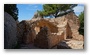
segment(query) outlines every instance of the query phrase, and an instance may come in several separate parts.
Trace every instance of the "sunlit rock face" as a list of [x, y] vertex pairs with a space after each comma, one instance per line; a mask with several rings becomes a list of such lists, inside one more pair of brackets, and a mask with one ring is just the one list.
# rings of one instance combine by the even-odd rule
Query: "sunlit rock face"
[[72, 12], [68, 14], [61, 17], [53, 18], [55, 19], [49, 19], [49, 21], [56, 25], [57, 25], [59, 33], [60, 31], [64, 31], [65, 32], [65, 36], [66, 38], [69, 37], [79, 40], [83, 40], [83, 36], [79, 34], [79, 30], [78, 32], [80, 25], [79, 18]]
[[31, 26], [29, 22], [30, 21], [24, 21], [26, 20], [22, 21], [19, 23], [18, 24], [18, 35], [17, 35], [20, 43], [22, 43], [29, 44], [34, 42], [34, 37], [35, 39], [36, 34], [34, 30]]
[[[36, 46], [40, 48], [54, 48], [52, 47], [59, 45], [57, 44], [63, 41], [63, 40], [72, 39], [76, 40], [77, 41], [83, 41], [83, 35], [80, 35], [78, 31], [80, 26], [79, 20], [77, 16], [72, 12], [68, 14], [61, 17], [54, 18], [50, 19], [44, 19], [46, 18], [43, 19], [39, 17], [37, 19], [36, 15], [38, 14], [33, 15], [36, 16], [34, 18], [30, 20], [26, 20], [22, 21], [19, 23], [18, 24], [18, 34], [19, 42], [28, 44], [33, 43], [35, 47]], [[58, 47], [59, 49], [59, 46]]]
[[43, 18], [40, 14], [36, 12], [33, 17], [32, 19], [42, 19]]

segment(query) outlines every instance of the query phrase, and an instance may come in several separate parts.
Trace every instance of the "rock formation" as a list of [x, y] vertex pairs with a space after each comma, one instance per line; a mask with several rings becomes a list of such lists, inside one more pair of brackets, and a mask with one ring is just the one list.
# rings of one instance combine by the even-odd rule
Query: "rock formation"
[[34, 44], [39, 47], [42, 48], [48, 48], [49, 44], [48, 46], [48, 39], [49, 35], [50, 35], [47, 27], [42, 27], [40, 31], [36, 37], [35, 41], [34, 39]]
[[40, 14], [36, 12], [33, 17], [33, 19], [39, 19], [43, 18]]
[[57, 46], [58, 49], [83, 49], [85, 47], [83, 46], [84, 42], [83, 41], [71, 40], [63, 40], [65, 41], [61, 41]]
[[17, 36], [17, 30], [16, 32], [17, 28], [16, 22], [12, 16], [5, 12], [4, 13], [4, 47], [5, 49], [9, 49], [14, 48], [17, 44], [17, 39], [16, 34]]
[[[68, 14], [61, 17], [58, 17], [54, 19], [50, 19], [49, 21], [57, 25], [58, 29], [58, 31], [63, 31], [68, 34], [70, 35], [69, 36], [71, 37], [78, 40], [83, 40], [83, 36], [79, 34], [78, 29], [79, 31], [80, 23], [78, 17], [72, 12]], [[67, 37], [66, 33], [65, 36], [66, 37]], [[68, 26], [66, 29], [67, 24]], [[66, 31], [67, 29], [67, 33]], [[68, 33], [70, 33], [72, 34], [70, 34]], [[70, 31], [70, 30], [71, 30], [72, 31]], [[68, 31], [69, 31], [70, 32], [68, 32]]]
[[35, 36], [36, 34], [34, 30], [31, 26], [29, 22], [24, 20], [25, 21], [20, 22], [18, 25], [18, 39], [20, 40], [17, 40], [21, 43], [30, 44], [28, 43], [33, 43], [34, 41]]
[[[68, 14], [61, 17], [60, 17], [53, 19], [45, 19], [47, 20], [53, 24], [54, 26], [55, 24], [58, 30], [58, 32], [51, 32], [51, 34], [49, 32], [49, 35], [47, 39], [48, 42], [45, 42], [50, 44], [47, 45], [49, 46], [47, 47], [51, 47], [50, 48], [56, 45], [63, 40], [72, 39], [77, 40], [78, 42], [78, 40], [83, 42], [84, 37], [83, 36], [79, 34], [78, 30], [80, 25], [79, 22], [78, 17], [72, 12]], [[40, 35], [41, 34], [38, 34], [39, 36], [37, 38], [39, 39], [40, 36], [41, 39], [42, 37], [41, 38]], [[41, 47], [43, 46], [39, 44]], [[54, 34], [56, 35], [51, 35], [53, 34]], [[54, 30], [56, 29], [51, 29]], [[62, 40], [57, 40], [60, 39]], [[60, 35], [60, 33], [61, 33], [61, 34]], [[48, 35], [48, 34], [47, 33], [47, 35]], [[57, 34], [58, 34], [58, 35], [57, 36]], [[44, 35], [41, 35], [42, 36]], [[50, 37], [51, 36], [51, 39]], [[53, 36], [54, 36], [54, 37], [53, 38]], [[59, 36], [60, 36], [60, 37], [59, 38]], [[48, 40], [49, 40], [50, 41], [48, 41]], [[42, 43], [43, 43], [43, 42], [42, 41]], [[38, 44], [37, 43], [37, 45], [38, 45]], [[73, 49], [74, 49], [74, 48], [73, 47]]]
[[[55, 47], [60, 49], [64, 48], [65, 49], [71, 49], [69, 48], [74, 49], [83, 49], [84, 41], [84, 36], [79, 34], [78, 30], [79, 30], [80, 25], [78, 17], [72, 12], [68, 13], [70, 14], [63, 15], [65, 16], [49, 19], [42, 19], [42, 18], [37, 12], [34, 16], [33, 19], [29, 20], [24, 20], [20, 22], [17, 22], [17, 35], [19, 44], [26, 46], [27, 44], [27, 46], [31, 45], [32, 47], [37, 48], [37, 47], [46, 49], [49, 48], [53, 48]], [[77, 43], [80, 42], [80, 45]], [[72, 43], [76, 42], [75, 43], [75, 44]], [[5, 23], [4, 25], [6, 25]], [[5, 35], [7, 35], [6, 33]], [[29, 48], [31, 48], [30, 46]], [[78, 46], [80, 47], [77, 47]]]

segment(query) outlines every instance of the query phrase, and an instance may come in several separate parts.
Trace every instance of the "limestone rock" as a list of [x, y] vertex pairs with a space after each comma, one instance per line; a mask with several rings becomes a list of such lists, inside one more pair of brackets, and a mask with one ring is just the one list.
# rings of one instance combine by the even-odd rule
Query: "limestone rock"
[[49, 48], [51, 48], [55, 46], [60, 42], [63, 40], [64, 40], [64, 32], [63, 31], [55, 34], [51, 34], [48, 38], [49, 42], [48, 40]]
[[16, 22], [12, 16], [5, 12], [4, 13], [4, 48], [7, 49], [11, 49], [15, 47], [17, 43], [17, 36], [16, 38], [17, 33], [17, 29]]
[[37, 46], [41, 48], [48, 48], [48, 39], [49, 35], [48, 28], [47, 27], [43, 27], [40, 31], [36, 37], [36, 39], [34, 41], [35, 46]]
[[66, 29], [66, 37], [67, 35], [66, 39], [71, 39], [72, 37], [72, 32], [71, 28], [67, 22]]
[[62, 42], [60, 42], [57, 46], [58, 49], [71, 49], [64, 41]]
[[33, 19], [41, 19], [42, 17], [40, 14], [36, 12], [33, 17]]
[[[30, 44], [32, 43], [36, 46], [40, 48], [54, 48], [52, 47], [57, 46], [59, 48], [67, 48], [67, 49], [71, 48], [75, 48], [77, 47], [67, 46], [70, 44], [66, 44], [68, 43], [64, 41], [68, 39], [75, 40], [77, 41], [70, 41], [70, 42], [72, 46], [74, 42], [75, 42], [83, 41], [84, 39], [84, 37], [83, 36], [79, 34], [78, 30], [80, 26], [79, 20], [77, 16], [72, 12], [70, 12], [70, 13], [61, 17], [59, 17], [51, 19], [41, 19], [38, 13], [35, 13], [35, 14], [33, 18], [34, 19], [28, 20], [21, 21], [18, 25], [18, 34], [19, 42], [24, 42], [22, 43]], [[75, 45], [79, 46], [76, 42], [75, 44]], [[64, 43], [62, 42], [63, 40], [64, 42]]]
[[[83, 40], [84, 37], [81, 35], [80, 35], [78, 30], [79, 30], [80, 25], [79, 18], [72, 12], [70, 12], [70, 13], [61, 17], [58, 17], [54, 19], [49, 19], [49, 21], [56, 25], [57, 25], [58, 29], [58, 31], [64, 31], [65, 35], [64, 33], [65, 37], [64, 35], [65, 39], [68, 37], [72, 37], [71, 38], [79, 40]], [[81, 38], [81, 36], [82, 36], [82, 37]]]
[[34, 30], [31, 26], [29, 22], [27, 21], [21, 21], [18, 25], [18, 34], [19, 42], [21, 43], [30, 44], [28, 43], [33, 43], [34, 42], [35, 34], [36, 34]]
[[62, 30], [62, 32], [57, 34], [58, 33], [51, 33], [49, 29], [47, 27], [43, 27], [37, 35], [35, 40], [34, 41], [35, 46], [37, 46], [41, 48], [51, 48], [57, 45], [60, 41], [64, 40], [64, 34]]
[[58, 50], [59, 49], [83, 49], [84, 48], [83, 43], [83, 41], [73, 40], [65, 40], [61, 42], [57, 45]]

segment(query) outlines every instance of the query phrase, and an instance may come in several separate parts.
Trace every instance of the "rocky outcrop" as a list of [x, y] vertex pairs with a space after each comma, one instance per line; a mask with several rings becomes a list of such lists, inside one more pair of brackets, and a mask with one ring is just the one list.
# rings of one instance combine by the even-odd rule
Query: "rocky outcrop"
[[34, 34], [36, 34], [34, 30], [31, 26], [29, 22], [27, 21], [23, 21], [19, 23], [18, 26], [18, 39], [20, 40], [17, 40], [21, 43], [29, 44], [34, 42], [34, 39], [36, 35]]
[[72, 35], [73, 39], [82, 40], [84, 40], [84, 38], [80, 33], [79, 35], [79, 30], [78, 32], [80, 25], [79, 18], [73, 13], [68, 13], [70, 14], [66, 15], [66, 17], [68, 20], [68, 22], [70, 26], [72, 31]]
[[63, 40], [65, 41], [61, 41], [57, 46], [58, 49], [83, 49], [84, 48], [84, 44], [83, 46], [84, 42], [83, 41], [71, 40]]
[[46, 27], [42, 27], [42, 29], [40, 31], [37, 35], [35, 40], [34, 41], [35, 46], [37, 46], [41, 48], [51, 48], [57, 45], [60, 41], [64, 40], [64, 35], [63, 31], [60, 33], [61, 32], [57, 33], [51, 33], [49, 29]]
[[33, 17], [33, 19], [42, 19], [43, 17], [37, 12], [36, 12]]
[[67, 22], [66, 29], [66, 39], [70, 39], [74, 37], [72, 37], [72, 32], [71, 28]]
[[[68, 49], [72, 48], [70, 49], [75, 49], [75, 47], [72, 47], [75, 45], [79, 46], [80, 45], [76, 43], [74, 44], [72, 43], [82, 41], [83, 43], [83, 39], [84, 39], [82, 35], [79, 34], [78, 30], [80, 26], [78, 18], [73, 12], [70, 12], [70, 13], [61, 17], [59, 17], [51, 19], [40, 19], [42, 18], [38, 17], [38, 14], [35, 14], [33, 18], [34, 19], [29, 20], [25, 20], [20, 22], [18, 25], [18, 38], [20, 39], [18, 39], [20, 43], [30, 44], [32, 44], [30, 43], [35, 44], [31, 46], [42, 48], [46, 48], [44, 49], [50, 48], [54, 48], [52, 47], [57, 46], [57, 48], [63, 48]], [[68, 39], [75, 40], [77, 41], [70, 41], [71, 46], [67, 46], [70, 44], [67, 44], [66, 40]], [[81, 48], [84, 46], [80, 46]], [[64, 43], [62, 42], [63, 40], [64, 42]], [[76, 49], [77, 48], [79, 47], [76, 47]]]
[[[79, 23], [78, 17], [74, 13], [70, 13], [66, 15], [61, 17], [59, 17], [54, 19], [45, 19], [47, 20], [58, 27], [57, 29], [58, 29], [58, 32], [53, 33], [52, 32], [49, 35], [47, 40], [50, 40], [47, 42], [46, 43], [50, 43], [47, 46], [50, 47], [50, 48], [58, 44], [57, 43], [59, 43], [60, 41], [62, 41], [62, 40], [66, 40], [66, 39], [73, 39], [78, 41], [79, 42], [79, 41], [82, 41], [83, 42], [83, 40], [84, 39], [83, 36], [79, 34], [78, 29], [79, 29], [79, 26], [80, 24]], [[72, 48], [70, 46], [65, 48]], [[59, 34], [59, 33], [62, 33], [63, 32], [63, 34]], [[53, 28], [52, 30], [54, 30]], [[54, 34], [53, 36], [52, 34]], [[59, 34], [58, 36], [57, 34]], [[41, 36], [40, 38], [42, 38]], [[61, 40], [58, 40], [61, 39]], [[43, 31], [45, 31], [43, 30]], [[39, 37], [38, 38], [39, 39]], [[40, 36], [40, 35], [39, 35]], [[42, 36], [42, 35], [41, 35]], [[45, 39], [44, 39], [45, 40]], [[79, 41], [78, 41], [79, 40]], [[43, 43], [43, 42], [42, 42]], [[82, 43], [83, 44], [83, 43]], [[38, 44], [37, 44], [38, 45]], [[41, 46], [41, 45], [40, 45]], [[63, 47], [62, 47], [63, 48]], [[74, 49], [74, 48], [73, 49]]]
[[17, 29], [16, 22], [12, 16], [5, 12], [4, 13], [4, 48], [6, 49], [10, 49], [14, 48], [17, 44], [17, 39], [16, 34], [17, 36], [17, 30], [16, 32]]
[[80, 35], [78, 31], [80, 26], [80, 23], [78, 17], [72, 12], [68, 14], [61, 17], [58, 17], [54, 19], [49, 19], [49, 21], [56, 25], [57, 25], [58, 29], [58, 31], [64, 31], [65, 35], [65, 37], [64, 35], [65, 39], [69, 37], [75, 39], [79, 40], [83, 40], [84, 39], [82, 35]]
[[42, 48], [48, 48], [49, 47], [48, 42], [48, 38], [50, 34], [50, 32], [49, 32], [47, 27], [43, 27], [37, 35], [35, 40], [34, 41], [34, 45], [39, 47]]
[[51, 35], [49, 37], [49, 47], [52, 48], [57, 45], [57, 44], [63, 40], [64, 40], [64, 32], [62, 30], [61, 32], [54, 34], [56, 33], [51, 33]]
[[66, 44], [67, 43], [63, 41], [61, 42], [57, 45], [57, 49], [71, 49], [71, 47], [70, 47]]

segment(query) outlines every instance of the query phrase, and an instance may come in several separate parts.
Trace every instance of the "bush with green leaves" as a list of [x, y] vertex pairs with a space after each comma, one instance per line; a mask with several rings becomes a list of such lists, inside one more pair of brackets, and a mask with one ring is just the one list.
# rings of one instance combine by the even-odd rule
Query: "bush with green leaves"
[[79, 14], [80, 26], [79, 30], [80, 34], [84, 35], [84, 12], [81, 12], [80, 16]]

